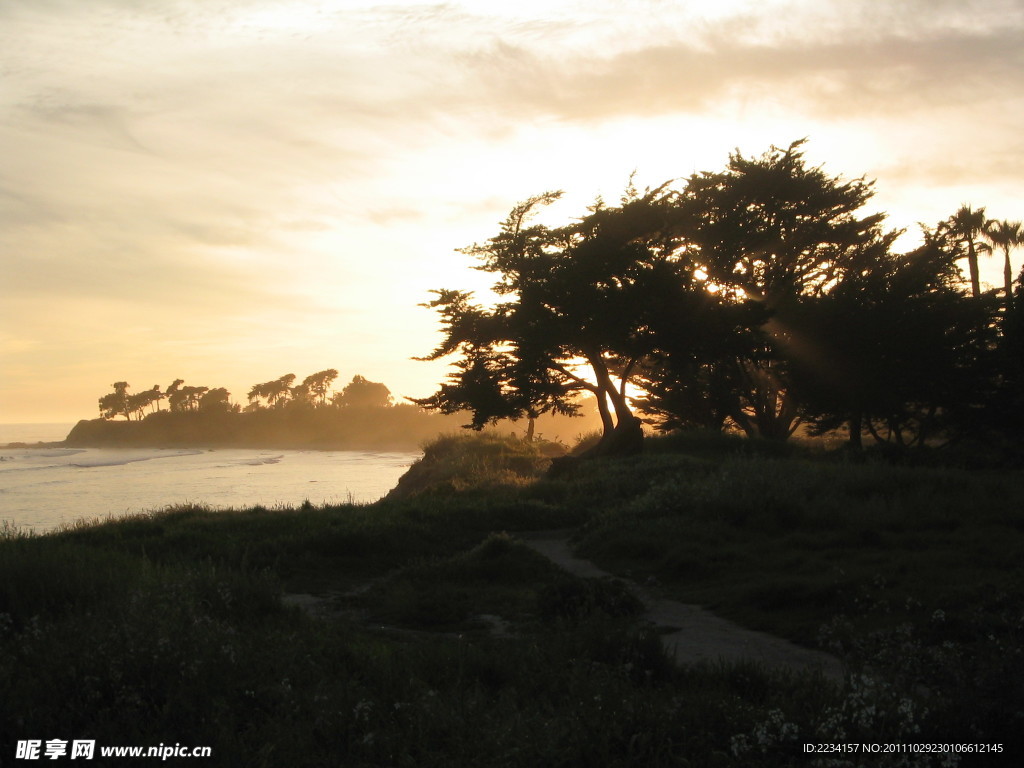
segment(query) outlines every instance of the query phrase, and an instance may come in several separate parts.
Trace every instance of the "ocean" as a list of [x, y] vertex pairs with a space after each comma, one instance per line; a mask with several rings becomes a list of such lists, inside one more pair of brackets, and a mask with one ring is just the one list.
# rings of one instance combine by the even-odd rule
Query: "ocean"
[[[286, 506], [295, 507], [307, 501], [315, 505], [375, 501], [387, 493], [420, 454], [416, 452], [380, 452], [223, 449], [110, 449], [43, 447], [0, 447], [0, 524], [41, 534], [77, 520], [94, 520], [156, 510], [179, 504], [200, 504], [215, 509]], [[67, 424], [0, 425], [0, 446], [21, 442], [30, 444], [62, 441], [73, 425]]]

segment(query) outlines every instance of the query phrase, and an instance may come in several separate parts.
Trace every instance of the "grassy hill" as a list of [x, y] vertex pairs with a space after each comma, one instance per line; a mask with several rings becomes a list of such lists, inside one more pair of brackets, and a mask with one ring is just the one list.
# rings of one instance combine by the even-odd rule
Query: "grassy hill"
[[[11, 756], [18, 738], [95, 738], [98, 744], [188, 744], [213, 746], [208, 765], [298, 766], [347, 765], [620, 766], [1004, 765], [1024, 752], [1024, 590], [1019, 554], [1024, 548], [1024, 478], [1020, 471], [908, 467], [720, 438], [652, 439], [644, 456], [583, 462], [569, 477], [545, 478], [546, 456], [534, 444], [466, 434], [435, 443], [393, 496], [373, 505], [216, 513], [189, 507], [32, 538], [8, 531], [0, 546], [0, 754]], [[708, 606], [734, 620], [839, 654], [851, 670], [845, 686], [742, 664], [676, 668], [615, 583], [580, 579], [561, 572], [519, 541], [516, 533], [545, 528], [572, 528], [580, 552], [608, 570], [660, 584], [664, 595]], [[813, 756], [800, 751], [809, 742], [1002, 744], [1003, 752]], [[318, 598], [316, 614], [293, 605], [309, 595]]]

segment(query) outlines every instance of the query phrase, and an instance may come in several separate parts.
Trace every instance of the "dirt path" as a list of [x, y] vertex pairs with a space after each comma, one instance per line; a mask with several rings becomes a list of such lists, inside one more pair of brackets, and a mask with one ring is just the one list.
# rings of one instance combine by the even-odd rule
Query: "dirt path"
[[[845, 669], [838, 659], [825, 653], [801, 647], [789, 641], [761, 632], [753, 631], [715, 615], [701, 607], [659, 597], [650, 590], [621, 578], [647, 608], [644, 618], [663, 630], [662, 639], [669, 653], [681, 664], [708, 661], [751, 661], [769, 668], [799, 671], [818, 671], [827, 678], [841, 683]], [[517, 534], [526, 544], [574, 575], [587, 578], [619, 578], [574, 555], [568, 540], [569, 531], [542, 531]]]

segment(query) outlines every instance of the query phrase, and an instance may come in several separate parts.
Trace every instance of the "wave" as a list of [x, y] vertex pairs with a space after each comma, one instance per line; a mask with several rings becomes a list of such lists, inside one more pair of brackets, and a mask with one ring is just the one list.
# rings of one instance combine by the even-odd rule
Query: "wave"
[[[0, 486], [0, 493], [7, 493], [12, 491], [19, 492], [24, 492], [25, 488], [35, 489], [67, 485], [72, 482], [70, 479], [64, 478], [31, 482], [31, 476], [30, 475], [28, 484], [21, 484], [17, 486], [8, 487]], [[50, 469], [48, 466], [40, 469]]]
[[[33, 452], [12, 455], [0, 456], [0, 476], [14, 477], [21, 473], [42, 471], [56, 469], [68, 466], [67, 462], [58, 460], [84, 452], [86, 449], [67, 449], [60, 451]], [[39, 461], [42, 459], [51, 459], [51, 461]]]
[[283, 454], [269, 457], [262, 456], [250, 457], [225, 457], [222, 463], [218, 463], [214, 465], [216, 468], [229, 470], [233, 468], [245, 466], [257, 466], [278, 464], [286, 457]]
[[244, 465], [254, 466], [280, 463], [280, 461], [284, 458], [283, 454], [278, 456], [268, 457], [258, 457], [254, 459], [242, 460], [237, 463]]
[[83, 461], [71, 462], [66, 466], [80, 468], [93, 468], [117, 466], [154, 460], [178, 458], [202, 454], [204, 451], [197, 449], [180, 449], [169, 451], [160, 449], [158, 453], [153, 451], [139, 452], [114, 451], [109, 453], [105, 451], [97, 451], [97, 455], [88, 456]]
[[7, 448], [3, 450], [13, 451], [6, 455], [0, 456], [0, 461], [7, 461], [31, 458], [57, 458], [82, 453], [88, 449], [80, 448], [39, 449], [22, 447], [13, 449]]

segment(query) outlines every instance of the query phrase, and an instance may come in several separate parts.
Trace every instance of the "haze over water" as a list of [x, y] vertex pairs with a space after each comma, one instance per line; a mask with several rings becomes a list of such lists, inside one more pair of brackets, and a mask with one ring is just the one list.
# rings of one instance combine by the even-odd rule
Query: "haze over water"
[[[219, 509], [300, 505], [307, 500], [316, 505], [375, 501], [392, 489], [403, 472], [420, 454], [411, 452], [312, 451], [225, 449], [153, 449], [9, 448], [0, 448], [0, 520], [21, 529], [42, 533], [74, 521], [158, 510], [173, 505], [192, 503]], [[13, 442], [55, 442], [63, 439], [71, 425], [17, 425], [0, 425], [0, 447]]]

